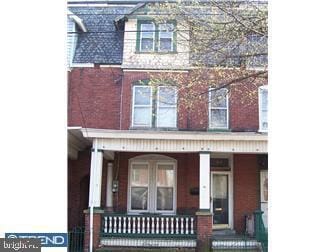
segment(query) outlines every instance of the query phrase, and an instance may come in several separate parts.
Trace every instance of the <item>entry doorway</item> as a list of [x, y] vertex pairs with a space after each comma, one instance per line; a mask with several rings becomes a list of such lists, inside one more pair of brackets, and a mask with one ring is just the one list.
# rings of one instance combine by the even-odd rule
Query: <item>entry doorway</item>
[[213, 229], [223, 229], [231, 227], [231, 213], [232, 205], [231, 207], [232, 202], [231, 193], [231, 179], [230, 172], [214, 171], [211, 174], [211, 210], [213, 214]]

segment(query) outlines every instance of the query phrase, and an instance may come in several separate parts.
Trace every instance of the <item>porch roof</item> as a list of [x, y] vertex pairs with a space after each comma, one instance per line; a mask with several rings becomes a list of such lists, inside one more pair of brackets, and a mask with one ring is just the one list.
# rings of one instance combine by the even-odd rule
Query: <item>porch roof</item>
[[98, 147], [103, 150], [139, 152], [217, 152], [240, 153], [267, 153], [267, 134], [264, 134], [252, 132], [206, 132], [194, 131], [190, 132], [178, 131], [157, 131], [135, 130], [111, 130], [103, 129], [81, 128], [80, 130], [84, 138], [92, 139], [97, 138], [98, 140]]

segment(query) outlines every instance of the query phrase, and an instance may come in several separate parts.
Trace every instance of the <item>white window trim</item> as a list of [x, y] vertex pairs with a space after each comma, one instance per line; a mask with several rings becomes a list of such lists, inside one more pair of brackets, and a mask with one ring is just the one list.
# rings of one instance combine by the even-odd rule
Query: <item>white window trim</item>
[[[259, 114], [258, 112], [259, 120], [259, 132], [268, 132], [268, 127], [267, 129], [263, 129], [262, 126], [262, 121], [261, 117], [262, 119], [261, 113], [262, 115], [262, 104], [261, 99], [262, 101], [262, 96], [261, 91], [266, 89], [268, 92], [268, 86], [266, 85], [262, 86], [261, 85], [258, 89], [258, 101], [259, 105], [258, 103], [259, 112], [258, 110]], [[268, 103], [267, 105], [267, 114], [268, 112]], [[268, 122], [268, 116], [267, 118], [267, 124]]]
[[171, 31], [171, 46], [170, 50], [160, 50], [161, 34], [161, 32], [160, 25], [164, 25], [166, 24], [159, 24], [158, 26], [159, 30], [158, 39], [158, 51], [161, 52], [173, 52], [174, 48], [173, 44], [174, 44], [174, 33], [175, 32]]
[[[177, 93], [177, 89], [175, 87], [165, 86], [158, 86], [157, 96], [156, 117], [156, 127], [159, 128], [176, 128], [177, 126]], [[160, 107], [163, 108], [175, 108], [175, 125], [171, 127], [169, 126], [159, 126], [159, 116], [158, 118]], [[164, 87], [173, 88], [174, 88], [175, 94], [175, 105], [167, 105], [159, 106], [160, 90], [162, 88], [166, 88]]]
[[155, 24], [153, 23], [151, 23], [154, 27], [154, 30], [152, 31], [153, 35], [153, 45], [151, 50], [142, 50], [142, 37], [143, 39], [142, 34], [143, 30], [142, 29], [142, 25], [149, 24], [149, 23], [144, 23], [146, 24], [141, 24], [140, 27], [140, 42], [139, 51], [142, 52], [154, 52], [155, 50]]
[[[210, 129], [228, 129], [229, 127], [229, 107], [228, 91], [225, 87], [224, 90], [226, 90], [226, 108], [224, 107], [212, 107], [211, 102], [211, 94], [212, 94], [211, 90], [215, 88], [210, 88], [209, 91], [209, 100], [208, 104], [209, 104], [208, 108], [208, 112], [209, 116], [208, 115], [209, 124], [208, 122], [209, 128]], [[211, 110], [214, 109], [226, 109], [227, 111], [226, 121], [227, 123], [226, 127], [212, 127], [211, 118]]]
[[[176, 185], [177, 187], [176, 181], [177, 183], [176, 163], [174, 162], [161, 161], [157, 161], [155, 165], [155, 170], [154, 175], [155, 173], [154, 192], [154, 210], [156, 213], [169, 214], [175, 214], [176, 212]], [[173, 198], [173, 210], [157, 210], [157, 174], [158, 166], [161, 165], [173, 165], [174, 179]]]
[[[134, 85], [133, 87], [132, 108], [132, 127], [141, 127], [145, 128], [152, 127], [152, 112], [153, 108], [152, 93], [152, 87], [150, 86]], [[149, 88], [150, 90], [150, 105], [136, 105], [136, 107], [150, 107], [150, 121], [149, 125], [136, 125], [134, 124], [135, 112], [135, 89], [139, 87], [142, 88]]]
[[[128, 174], [127, 197], [127, 209], [128, 213], [132, 214], [149, 213], [157, 213], [170, 215], [172, 214], [176, 214], [177, 200], [177, 161], [174, 159], [166, 156], [160, 155], [143, 155], [129, 160]], [[157, 185], [156, 187], [157, 170], [158, 164], [166, 164], [173, 165], [174, 169], [174, 181], [173, 204], [173, 211], [156, 210], [157, 198]], [[147, 210], [132, 210], [131, 207], [131, 171], [133, 164], [148, 164], [149, 174], [148, 178], [149, 178], [147, 205]]]
[[[129, 172], [128, 181], [128, 202], [127, 207], [129, 212], [136, 213], [141, 213], [148, 212], [150, 211], [150, 207], [149, 192], [151, 188], [150, 187], [150, 179], [151, 181], [150, 174], [150, 163], [147, 161], [133, 161], [129, 167], [129, 169], [128, 174]], [[133, 165], [147, 165], [148, 171], [148, 181], [147, 205], [147, 210], [139, 210], [131, 209], [131, 171], [133, 167]]]

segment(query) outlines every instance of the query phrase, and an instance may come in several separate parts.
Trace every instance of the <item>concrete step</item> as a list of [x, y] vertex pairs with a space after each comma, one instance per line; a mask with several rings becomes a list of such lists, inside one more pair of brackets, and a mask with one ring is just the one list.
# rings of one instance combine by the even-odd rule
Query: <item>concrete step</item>
[[218, 252], [223, 251], [227, 252], [231, 251], [235, 252], [239, 251], [250, 252], [260, 252], [261, 250], [261, 244], [257, 241], [253, 239], [248, 238], [244, 238], [244, 239], [236, 237], [237, 238], [230, 238], [226, 237], [219, 240], [213, 240], [212, 243], [212, 247], [213, 251], [217, 251]]
[[231, 237], [236, 235], [236, 231], [232, 229], [222, 229], [218, 230], [213, 230], [212, 235], [212, 237], [216, 239], [217, 237], [230, 236], [231, 236]]
[[196, 249], [194, 248], [139, 248], [121, 247], [104, 247], [106, 248], [101, 248], [96, 250], [96, 252], [111, 252], [115, 251], [132, 252], [155, 252], [196, 252]]

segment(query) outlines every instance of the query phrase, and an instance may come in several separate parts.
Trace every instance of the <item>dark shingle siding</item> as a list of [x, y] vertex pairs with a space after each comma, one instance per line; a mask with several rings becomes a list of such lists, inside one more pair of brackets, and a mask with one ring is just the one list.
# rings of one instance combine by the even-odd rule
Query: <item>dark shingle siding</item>
[[114, 19], [118, 16], [127, 12], [127, 11], [133, 7], [120, 7], [116, 6], [112, 7], [73, 7], [69, 8], [73, 13], [82, 19], [89, 33], [78, 33], [78, 39], [73, 62], [76, 63], [89, 63], [112, 64], [122, 64], [123, 42], [124, 35], [123, 31], [117, 31], [114, 24]]

